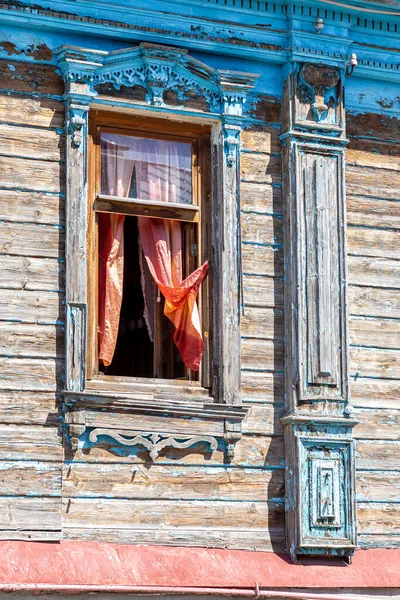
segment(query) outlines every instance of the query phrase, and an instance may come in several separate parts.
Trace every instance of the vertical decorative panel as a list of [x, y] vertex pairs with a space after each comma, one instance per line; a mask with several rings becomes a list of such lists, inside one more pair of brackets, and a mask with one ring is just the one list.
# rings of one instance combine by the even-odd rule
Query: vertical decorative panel
[[285, 269], [285, 379], [286, 416], [282, 420], [284, 426], [286, 475], [286, 517], [287, 549], [295, 561], [299, 555], [310, 554], [350, 557], [355, 547], [355, 513], [354, 456], [351, 432], [356, 421], [350, 418], [348, 383], [348, 358], [346, 282], [344, 159], [345, 145], [343, 93], [343, 71], [339, 67], [309, 63], [295, 63], [285, 86], [283, 125], [284, 191], [285, 213], [284, 237]]

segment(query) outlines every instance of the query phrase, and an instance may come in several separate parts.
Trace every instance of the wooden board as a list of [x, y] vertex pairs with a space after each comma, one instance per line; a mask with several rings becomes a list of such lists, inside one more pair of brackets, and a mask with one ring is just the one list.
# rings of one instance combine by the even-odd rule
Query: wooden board
[[20, 125], [25, 125], [33, 127], [53, 128], [64, 128], [64, 104], [60, 101], [42, 98], [26, 97], [10, 94], [0, 94], [0, 122], [5, 122]]
[[2, 289], [0, 296], [0, 312], [2, 320], [19, 321], [27, 323], [62, 324], [64, 316], [64, 298], [62, 294], [55, 292], [29, 291], [30, 290], [10, 290]]
[[360, 534], [388, 534], [398, 532], [400, 529], [400, 504], [392, 503], [357, 503], [357, 512], [358, 530]]
[[357, 377], [350, 379], [350, 386], [352, 402], [355, 406], [374, 408], [400, 408], [400, 380], [369, 379]]
[[363, 149], [353, 149], [350, 145], [346, 153], [346, 164], [358, 167], [371, 167], [380, 170], [387, 170], [400, 171], [400, 156], [395, 155], [391, 156], [386, 153], [379, 152], [379, 144], [378, 147], [378, 152], [374, 152], [367, 148]]
[[[58, 540], [60, 536], [61, 525], [60, 502], [60, 498], [35, 498], [25, 497], [21, 498], [11, 497], [0, 497], [0, 530], [3, 530], [3, 536], [7, 537], [6, 531], [11, 531], [18, 532], [19, 536], [24, 531], [48, 532], [45, 539], [51, 539]], [[52, 534], [50, 538], [50, 531]]]
[[64, 288], [65, 264], [58, 259], [7, 255], [0, 254], [0, 288], [22, 290], [62, 291]]
[[245, 309], [244, 313], [241, 317], [241, 334], [243, 338], [271, 339], [283, 339], [283, 314], [282, 310], [269, 308], [263, 308], [249, 307]]
[[160, 528], [145, 528], [135, 529], [126, 527], [122, 529], [115, 529], [104, 527], [100, 529], [92, 528], [88, 526], [63, 527], [63, 539], [84, 539], [88, 541], [99, 541], [112, 543], [127, 544], [177, 546], [192, 546], [231, 549], [242, 549], [275, 552], [283, 552], [285, 546], [283, 525], [274, 528], [251, 530], [218, 529], [205, 527], [201, 529], [185, 528], [164, 529]]
[[399, 258], [400, 231], [359, 227], [351, 225], [347, 227], [347, 249], [349, 254], [368, 256], [375, 256], [385, 258]]
[[117, 466], [110, 464], [101, 465], [76, 463], [66, 463], [63, 468], [63, 494], [68, 497], [97, 497], [141, 499], [148, 499], [205, 500], [215, 500], [264, 501], [281, 498], [284, 493], [284, 482], [283, 471], [270, 471], [258, 469], [243, 469], [202, 466], [195, 466], [139, 465], [122, 464]]
[[[356, 415], [360, 422], [353, 430], [353, 435], [355, 439], [389, 440], [400, 440], [400, 405], [398, 409], [356, 409]], [[386, 468], [383, 462], [380, 468]]]
[[14, 126], [0, 123], [0, 154], [12, 157], [20, 157], [38, 159], [55, 162], [65, 159], [65, 138], [54, 130], [50, 130], [38, 128]]
[[70, 502], [66, 496], [63, 500], [63, 527], [82, 527], [99, 528], [138, 529], [152, 527], [159, 529], [176, 528], [188, 528], [197, 529], [205, 527], [211, 529], [230, 529], [235, 530], [268, 529], [272, 530], [283, 527], [283, 504], [279, 504], [263, 502], [243, 502], [215, 501], [211, 502], [197, 501], [183, 501], [178, 503], [174, 500], [124, 500], [73, 498]]
[[256, 213], [242, 213], [241, 217], [242, 237], [243, 242], [249, 241], [258, 244], [275, 244], [282, 245], [283, 241], [283, 226], [282, 219]]
[[395, 171], [388, 171], [363, 167], [365, 168], [356, 167], [349, 165], [345, 169], [346, 185], [346, 190], [348, 194], [355, 194], [365, 196], [371, 196], [382, 199], [390, 199], [395, 200], [398, 198], [400, 189], [399, 174]]
[[244, 274], [265, 275], [275, 277], [283, 277], [283, 253], [282, 248], [258, 245], [250, 243], [242, 244], [242, 266]]
[[262, 154], [242, 153], [241, 158], [241, 179], [246, 182], [269, 183], [280, 183], [282, 178], [281, 163], [280, 157], [272, 155]]
[[360, 376], [400, 379], [400, 350], [388, 349], [350, 347], [350, 373], [353, 377], [357, 374]]
[[400, 349], [400, 320], [394, 319], [369, 318], [363, 317], [351, 317], [349, 321], [350, 341], [353, 345], [374, 347], [377, 348], [385, 348]]
[[346, 194], [346, 204], [347, 220], [348, 224], [371, 227], [396, 229], [400, 229], [400, 204], [398, 201], [382, 200], [375, 198], [370, 198], [357, 195]]
[[400, 470], [397, 472], [388, 472], [383, 470], [381, 471], [364, 471], [358, 472], [356, 477], [357, 495], [358, 502], [400, 502]]
[[353, 315], [359, 315], [392, 318], [400, 318], [400, 289], [386, 289], [370, 287], [349, 286], [349, 313]]
[[7, 424], [46, 425], [57, 427], [58, 423], [58, 412], [57, 399], [55, 393], [48, 392], [26, 391], [14, 391], [2, 390], [0, 393], [0, 424]]
[[19, 256], [46, 257], [57, 258], [64, 253], [64, 232], [59, 226], [30, 223], [0, 222], [0, 253]]
[[14, 425], [0, 425], [0, 460], [12, 460], [57, 462], [59, 464], [62, 457], [62, 449], [61, 438], [58, 433], [57, 427], [27, 426]]
[[271, 126], [257, 126], [257, 128], [253, 127], [250, 129], [243, 130], [241, 134], [241, 146], [242, 150], [270, 154], [280, 154], [281, 149], [279, 137], [280, 132], [279, 128]]
[[280, 187], [276, 187], [268, 183], [242, 182], [240, 186], [240, 198], [242, 211], [247, 212], [251, 211], [257, 213], [282, 215], [282, 195]]
[[356, 461], [357, 469], [376, 470], [380, 470], [384, 469], [387, 471], [391, 470], [398, 471], [400, 462], [400, 444], [396, 441], [369, 439], [371, 440], [356, 440]]
[[30, 324], [0, 321], [0, 356], [23, 356], [27, 357], [60, 358], [64, 357], [64, 335], [61, 326]]
[[348, 255], [348, 279], [350, 284], [354, 284], [370, 286], [385, 287], [400, 288], [400, 261], [394, 259], [374, 257], [363, 257]]
[[242, 371], [241, 382], [242, 397], [244, 401], [248, 400], [251, 401], [283, 403], [284, 388], [283, 387], [283, 375], [279, 373], [253, 372]]
[[283, 283], [281, 280], [267, 277], [259, 277], [247, 275], [244, 275], [243, 279], [244, 285], [244, 301], [245, 305], [253, 307], [270, 307], [283, 308]]
[[[6, 190], [0, 190], [0, 219], [17, 222], [30, 223], [38, 223], [59, 225], [63, 225], [64, 221], [64, 198], [56, 194], [52, 194], [35, 192], [12, 190]], [[18, 182], [17, 179], [14, 184]]]
[[20, 461], [0, 461], [0, 501], [2, 496], [58, 497], [61, 497], [61, 464], [56, 462]]
[[56, 74], [55, 67], [48, 65], [42, 65], [6, 60], [0, 60], [0, 89], [4, 90], [24, 92], [30, 94], [35, 93], [61, 96], [64, 91], [64, 85], [60, 76]]
[[242, 369], [259, 371], [261, 370], [282, 372], [284, 367], [284, 346], [282, 340], [243, 339], [241, 345], [241, 363]]
[[35, 160], [4, 156], [0, 156], [0, 185], [10, 189], [24, 189], [29, 191], [52, 192], [59, 193], [64, 191], [64, 169], [61, 163], [57, 162], [50, 162], [39, 160]]
[[9, 358], [4, 356], [0, 358], [0, 389], [11, 390], [26, 390], [53, 391], [61, 387], [61, 378], [63, 367], [63, 359], [15, 358], [13, 357]]

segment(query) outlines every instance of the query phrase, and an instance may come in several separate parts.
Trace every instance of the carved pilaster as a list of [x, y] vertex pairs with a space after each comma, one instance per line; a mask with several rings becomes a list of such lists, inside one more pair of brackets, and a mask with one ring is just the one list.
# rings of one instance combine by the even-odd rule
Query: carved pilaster
[[68, 84], [69, 98], [67, 104], [66, 143], [66, 159], [68, 166], [68, 173], [66, 183], [66, 222], [73, 225], [66, 228], [66, 336], [65, 389], [76, 391], [83, 390], [85, 385], [86, 359], [86, 316], [87, 312], [86, 263], [87, 205], [87, 156], [86, 147], [87, 141], [88, 103], [91, 97], [81, 96], [75, 92], [80, 91], [77, 83], [71, 90], [72, 84]]
[[300, 554], [321, 554], [351, 556], [355, 543], [354, 474], [354, 455], [350, 431], [355, 423], [349, 410], [345, 219], [344, 150], [345, 142], [343, 92], [343, 71], [340, 67], [309, 63], [294, 63], [285, 87], [282, 143], [283, 147], [285, 283], [285, 394], [287, 415], [284, 419], [287, 503], [287, 546], [294, 560]]

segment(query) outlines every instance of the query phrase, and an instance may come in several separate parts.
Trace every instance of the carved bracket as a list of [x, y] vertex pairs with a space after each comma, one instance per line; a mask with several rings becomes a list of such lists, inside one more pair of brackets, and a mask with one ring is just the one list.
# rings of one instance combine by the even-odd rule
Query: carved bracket
[[196, 435], [188, 436], [175, 434], [153, 433], [146, 432], [129, 434], [130, 432], [107, 429], [96, 428], [89, 433], [89, 441], [96, 443], [100, 436], [105, 436], [115, 440], [118, 444], [130, 446], [143, 446], [149, 451], [149, 455], [152, 461], [156, 460], [160, 451], [166, 448], [172, 448], [183, 449], [191, 447], [199, 443], [206, 443], [210, 445], [211, 451], [215, 451], [219, 445], [215, 437], [209, 436], [204, 436]]

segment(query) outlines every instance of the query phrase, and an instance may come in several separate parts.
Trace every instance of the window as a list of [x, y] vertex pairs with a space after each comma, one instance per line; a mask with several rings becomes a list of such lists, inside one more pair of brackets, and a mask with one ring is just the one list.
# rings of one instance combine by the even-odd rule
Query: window
[[88, 264], [88, 319], [88, 378], [137, 377], [199, 381], [203, 387], [209, 387], [212, 310], [211, 302], [212, 272], [209, 266], [211, 245], [210, 134], [209, 127], [167, 123], [160, 120], [118, 116], [97, 112], [89, 118], [89, 204], [88, 235], [91, 252]]

